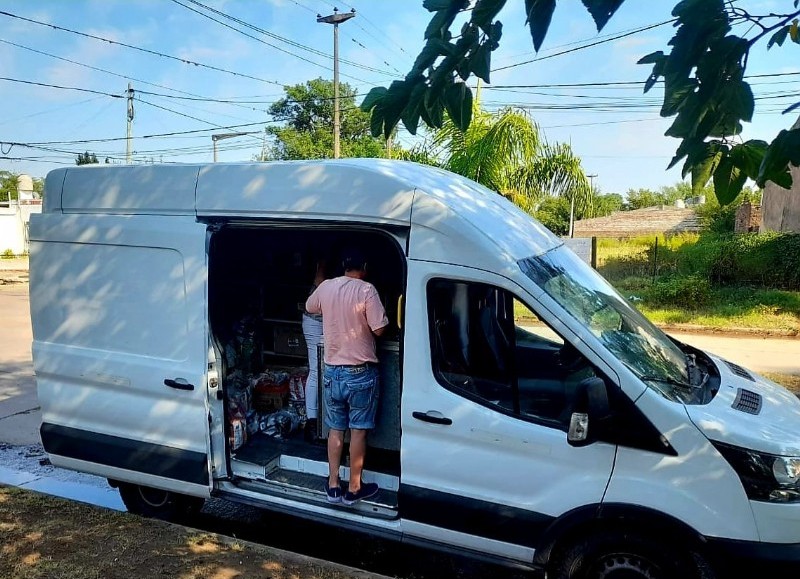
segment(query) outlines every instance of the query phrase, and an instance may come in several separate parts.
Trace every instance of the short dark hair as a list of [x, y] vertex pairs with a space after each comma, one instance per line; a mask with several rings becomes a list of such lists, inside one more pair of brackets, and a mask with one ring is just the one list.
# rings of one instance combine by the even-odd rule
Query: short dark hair
[[366, 263], [366, 258], [363, 252], [359, 248], [351, 247], [345, 249], [342, 253], [342, 264], [345, 271], [354, 270], [364, 271]]

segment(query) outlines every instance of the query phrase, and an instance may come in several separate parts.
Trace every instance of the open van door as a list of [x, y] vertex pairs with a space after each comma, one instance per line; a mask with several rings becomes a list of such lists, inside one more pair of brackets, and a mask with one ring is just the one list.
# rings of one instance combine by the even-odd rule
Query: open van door
[[188, 495], [209, 496], [211, 484], [208, 375], [209, 347], [206, 310], [206, 226], [189, 215], [96, 215], [77, 214], [43, 214], [32, 222], [30, 298], [34, 340], [33, 357], [42, 414], [41, 438], [53, 464], [145, 487], [158, 488]]

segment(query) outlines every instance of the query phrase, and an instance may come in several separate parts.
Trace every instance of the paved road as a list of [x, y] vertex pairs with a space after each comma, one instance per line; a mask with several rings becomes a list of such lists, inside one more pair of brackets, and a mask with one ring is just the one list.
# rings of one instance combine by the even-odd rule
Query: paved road
[[[27, 282], [9, 285], [0, 285], [0, 371], [0, 442], [15, 445], [35, 444], [39, 442], [38, 431], [39, 417], [31, 359], [31, 345], [32, 337], [29, 313]], [[713, 353], [758, 372], [774, 372], [800, 375], [800, 339], [786, 339], [685, 334], [675, 332], [675, 336], [680, 340]]]

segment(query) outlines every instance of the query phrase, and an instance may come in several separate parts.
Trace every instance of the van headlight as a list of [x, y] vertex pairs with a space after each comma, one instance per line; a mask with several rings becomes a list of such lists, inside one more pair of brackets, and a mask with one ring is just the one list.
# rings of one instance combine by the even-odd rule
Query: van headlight
[[714, 441], [713, 445], [729, 463], [738, 475], [749, 498], [753, 500], [769, 502], [788, 503], [800, 502], [800, 457], [788, 457], [769, 454]]

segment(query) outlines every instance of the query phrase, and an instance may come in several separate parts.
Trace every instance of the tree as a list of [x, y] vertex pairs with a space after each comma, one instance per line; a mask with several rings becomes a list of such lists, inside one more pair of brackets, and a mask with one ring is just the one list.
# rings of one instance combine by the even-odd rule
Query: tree
[[[742, 123], [751, 121], [754, 111], [754, 96], [744, 77], [751, 47], [767, 39], [767, 48], [783, 46], [787, 38], [800, 45], [798, 22], [800, 0], [785, 0], [788, 11], [782, 14], [751, 14], [729, 0], [680, 0], [672, 11], [677, 26], [669, 55], [660, 50], [644, 56], [639, 63], [654, 65], [645, 85], [645, 92], [649, 91], [659, 79], [663, 79], [665, 88], [661, 116], [676, 118], [666, 134], [681, 140], [669, 168], [684, 160], [683, 177], [691, 174], [694, 191], [699, 191], [712, 179], [718, 200], [723, 204], [733, 202], [749, 177], [762, 187], [768, 179], [786, 188], [791, 186], [789, 163], [800, 165], [800, 129], [780, 131], [772, 142], [741, 139]], [[503, 26], [497, 19], [507, 0], [423, 0], [423, 6], [433, 14], [424, 36], [426, 43], [404, 80], [395, 81], [388, 87], [374, 87], [361, 104], [363, 110], [370, 111], [373, 134], [389, 136], [400, 121], [414, 135], [421, 120], [430, 127], [442, 127], [445, 113], [457, 127], [465, 131], [472, 121], [472, 92], [465, 82], [473, 75], [490, 83], [491, 53], [499, 47]], [[547, 33], [557, 0], [525, 0], [525, 11], [534, 49], [540, 49]], [[600, 32], [625, 0], [582, 0]], [[449, 31], [461, 13], [469, 15], [456, 37]], [[732, 24], [748, 24], [742, 36], [731, 34]], [[797, 102], [783, 112], [788, 112], [800, 107]]]
[[602, 217], [610, 215], [615, 212], [623, 210], [624, 204], [624, 200], [621, 194], [612, 193], [611, 194], [599, 195], [595, 195], [593, 201], [591, 215], [588, 217]]
[[19, 174], [3, 170], [0, 173], [0, 202], [7, 202], [11, 200], [16, 200], [18, 197], [18, 181], [17, 181]]
[[[274, 119], [286, 123], [280, 127], [271, 127], [266, 130], [274, 137], [274, 141], [264, 160], [314, 159], [329, 158], [333, 156], [333, 118], [334, 114], [333, 93], [333, 82], [320, 78], [284, 88], [286, 96], [272, 104], [269, 110]], [[369, 114], [362, 111], [355, 105], [355, 90], [345, 83], [339, 85], [340, 117], [340, 148], [342, 157], [385, 157], [385, 142], [371, 136]]]
[[76, 165], [95, 164], [99, 163], [96, 154], [87, 152], [81, 154], [79, 153], [76, 159]]

